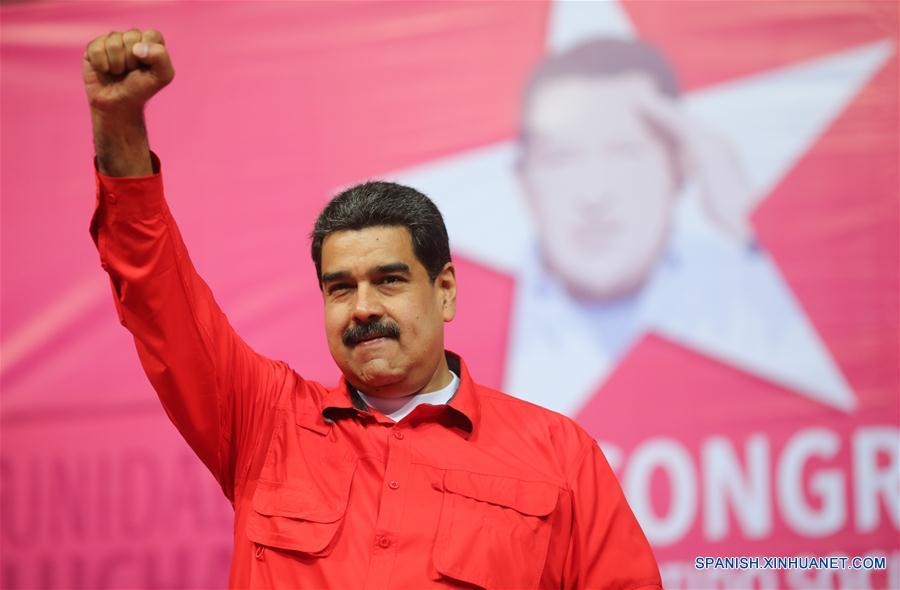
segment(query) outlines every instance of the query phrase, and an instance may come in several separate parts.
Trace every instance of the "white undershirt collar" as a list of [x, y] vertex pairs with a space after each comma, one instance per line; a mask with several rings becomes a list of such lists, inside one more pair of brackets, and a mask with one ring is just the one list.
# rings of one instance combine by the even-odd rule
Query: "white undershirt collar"
[[436, 391], [395, 398], [383, 398], [372, 396], [368, 396], [358, 391], [357, 392], [361, 398], [367, 405], [376, 409], [396, 422], [401, 420], [420, 404], [443, 405], [447, 404], [456, 392], [461, 379], [451, 370], [451, 382], [446, 386]]

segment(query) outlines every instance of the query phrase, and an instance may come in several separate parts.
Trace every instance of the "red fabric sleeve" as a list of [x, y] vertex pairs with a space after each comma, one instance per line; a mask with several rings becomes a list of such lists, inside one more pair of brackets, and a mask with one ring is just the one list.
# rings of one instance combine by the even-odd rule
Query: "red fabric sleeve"
[[574, 511], [574, 525], [568, 553], [563, 571], [563, 587], [575, 589], [659, 590], [662, 586], [659, 570], [650, 546], [627, 502], [616, 477], [595, 441], [582, 455], [570, 478]]
[[97, 200], [89, 231], [98, 249], [102, 267], [109, 275], [119, 320], [133, 334], [141, 364], [172, 422], [220, 483], [227, 497], [234, 502], [236, 480], [241, 478], [266, 413], [294, 375], [284, 363], [270, 360], [254, 352], [234, 331], [205, 282], [197, 274], [164, 197], [159, 161], [153, 154], [154, 176], [119, 178], [96, 174]]

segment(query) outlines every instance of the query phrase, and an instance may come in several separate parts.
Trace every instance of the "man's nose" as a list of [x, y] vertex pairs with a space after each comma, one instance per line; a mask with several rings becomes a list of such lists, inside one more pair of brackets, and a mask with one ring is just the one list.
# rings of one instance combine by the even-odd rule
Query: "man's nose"
[[382, 316], [383, 314], [383, 307], [377, 290], [371, 285], [367, 283], [359, 283], [357, 286], [355, 303], [353, 312], [353, 316], [356, 321], [362, 323], [367, 323]]
[[611, 190], [603, 186], [599, 186], [586, 190], [579, 191], [573, 200], [578, 215], [584, 215], [591, 216], [595, 215], [606, 214], [612, 209], [615, 204], [615, 198]]

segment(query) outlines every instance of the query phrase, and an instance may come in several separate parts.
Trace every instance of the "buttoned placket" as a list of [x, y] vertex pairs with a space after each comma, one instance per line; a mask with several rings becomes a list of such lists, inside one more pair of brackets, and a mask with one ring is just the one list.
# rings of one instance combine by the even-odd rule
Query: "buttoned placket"
[[411, 461], [410, 445], [411, 431], [403, 424], [397, 424], [387, 427], [386, 463], [379, 505], [379, 511], [375, 526], [372, 554], [369, 564], [365, 588], [371, 589], [390, 587], [390, 580], [398, 550], [398, 543], [402, 541], [398, 536], [410, 486], [404, 484], [408, 483]]

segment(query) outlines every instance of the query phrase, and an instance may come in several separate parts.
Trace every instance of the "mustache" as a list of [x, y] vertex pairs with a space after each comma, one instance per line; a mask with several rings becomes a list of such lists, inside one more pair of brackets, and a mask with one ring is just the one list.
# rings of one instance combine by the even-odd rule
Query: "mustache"
[[354, 323], [345, 330], [342, 335], [342, 340], [345, 345], [349, 347], [354, 346], [362, 341], [382, 337], [398, 339], [400, 334], [399, 326], [390, 320], [381, 320], [363, 324]]

